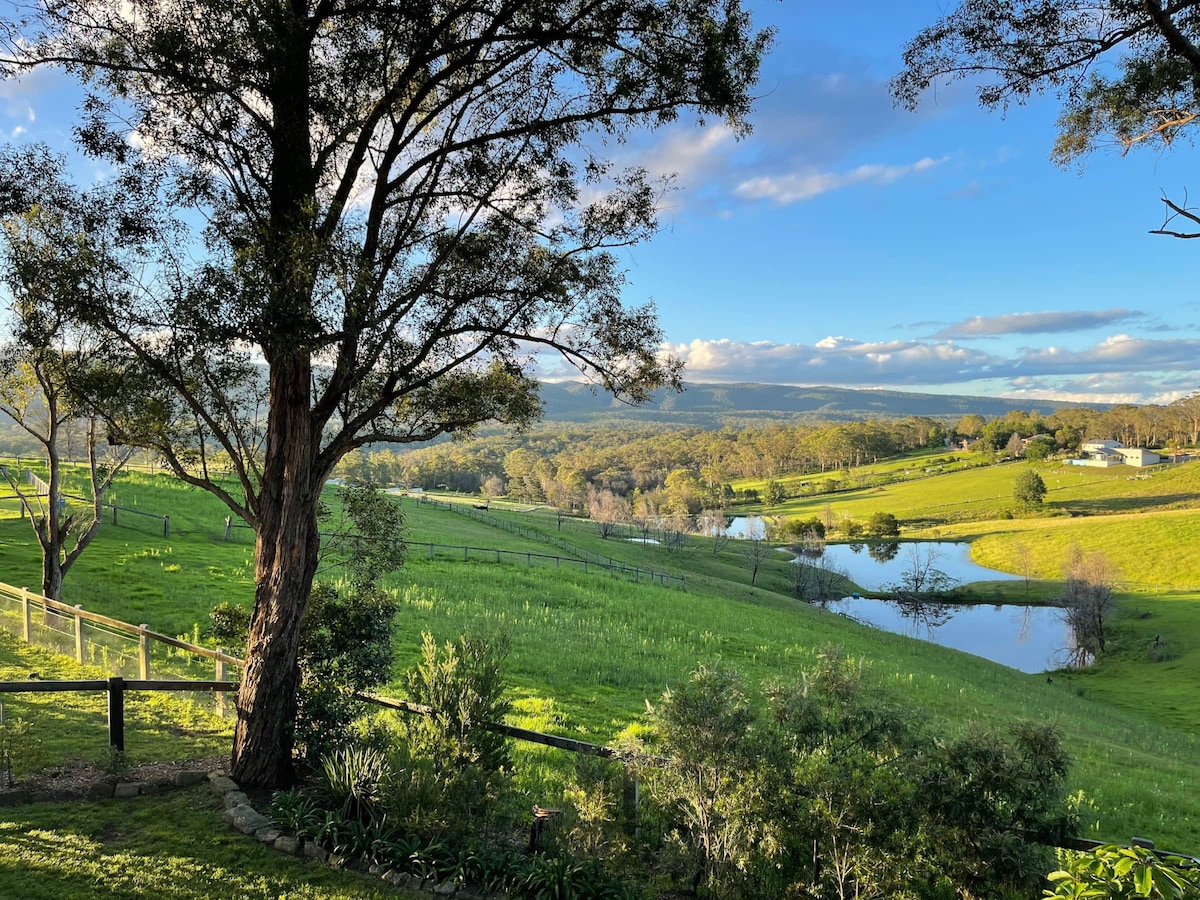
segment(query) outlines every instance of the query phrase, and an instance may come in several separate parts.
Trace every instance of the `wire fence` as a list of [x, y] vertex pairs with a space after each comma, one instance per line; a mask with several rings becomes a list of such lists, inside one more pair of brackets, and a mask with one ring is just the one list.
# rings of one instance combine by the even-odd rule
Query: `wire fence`
[[[44, 597], [27, 589], [0, 583], [0, 626], [26, 642], [72, 657], [78, 662], [127, 679], [148, 680], [151, 676], [193, 680], [238, 681], [243, 661], [219, 649], [207, 648], [152, 631], [148, 625], [133, 625]], [[215, 694], [214, 701], [219, 712], [224, 710], [224, 694]]]
[[[548, 544], [564, 551], [577, 562], [583, 562], [585, 570], [598, 568], [605, 569], [613, 573], [633, 573], [639, 580], [643, 577], [654, 583], [686, 589], [685, 577], [671, 575], [630, 565], [620, 560], [581, 548], [559, 537], [512, 522], [467, 505], [450, 503], [422, 497], [409, 497], [418, 505], [424, 504], [466, 516], [483, 524], [502, 529], [525, 539]], [[561, 557], [551, 556], [546, 559], [559, 559]], [[639, 540], [643, 535], [638, 531]], [[492, 551], [497, 552], [515, 552], [511, 551]]]

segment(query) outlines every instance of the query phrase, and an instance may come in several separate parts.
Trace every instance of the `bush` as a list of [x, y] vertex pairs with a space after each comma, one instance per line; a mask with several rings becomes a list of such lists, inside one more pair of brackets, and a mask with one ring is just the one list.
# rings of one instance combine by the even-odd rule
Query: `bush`
[[1014, 499], [1023, 507], [1027, 509], [1035, 509], [1041, 506], [1044, 500], [1047, 490], [1045, 483], [1038, 473], [1032, 469], [1024, 469], [1014, 481], [1013, 492]]
[[354, 737], [352, 725], [364, 712], [365, 704], [353, 696], [355, 692], [367, 691], [390, 680], [394, 657], [391, 628], [396, 609], [395, 600], [386, 592], [344, 584], [335, 585], [315, 584], [304, 620], [300, 658], [301, 679], [296, 720], [296, 742], [309, 760], [314, 762], [351, 743]]
[[925, 730], [923, 719], [899, 708], [864, 683], [862, 665], [834, 651], [825, 651], [798, 684], [770, 684], [765, 689], [767, 716], [760, 712], [737, 675], [722, 668], [702, 668], [679, 690], [667, 693], [651, 713], [653, 736], [647, 747], [660, 761], [639, 768], [652, 802], [668, 824], [670, 842], [679, 852], [675, 870], [687, 887], [717, 897], [829, 896], [954, 897], [960, 889], [974, 896], [1031, 896], [1049, 866], [1045, 850], [1029, 842], [1059, 837], [1075, 825], [1064, 790], [1067, 760], [1056, 732], [1032, 725], [1013, 725], [1005, 734], [978, 729], [953, 742], [940, 741]]
[[890, 538], [900, 536], [900, 524], [894, 514], [882, 512], [876, 512], [870, 518], [866, 527], [867, 534], [877, 538]]
[[502, 697], [506, 686], [500, 669], [507, 652], [507, 641], [492, 643], [484, 639], [465, 635], [439, 648], [430, 634], [424, 633], [421, 661], [403, 677], [406, 691], [411, 701], [429, 707], [432, 714], [412, 717], [404, 722], [403, 730], [414, 765], [409, 770], [417, 788], [427, 791], [430, 778], [437, 789], [442, 813], [451, 819], [446, 823], [461, 829], [483, 824], [511, 767], [509, 746], [505, 737], [484, 727], [485, 723], [501, 722], [510, 704]]
[[376, 749], [359, 745], [342, 747], [321, 759], [322, 788], [329, 803], [336, 808], [340, 807], [343, 817], [367, 824], [377, 819], [382, 810], [385, 783], [390, 773], [385, 755]]

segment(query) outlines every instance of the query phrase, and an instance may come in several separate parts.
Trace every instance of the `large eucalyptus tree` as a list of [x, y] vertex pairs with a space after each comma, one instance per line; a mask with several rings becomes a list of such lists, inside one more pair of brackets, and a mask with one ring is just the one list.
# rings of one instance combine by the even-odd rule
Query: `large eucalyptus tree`
[[[83, 150], [119, 166], [137, 165], [171, 204], [203, 216], [203, 233], [120, 290], [91, 292], [71, 303], [69, 313], [106, 334], [112, 363], [126, 377], [104, 384], [109, 420], [128, 442], [156, 448], [181, 478], [215, 493], [257, 531], [256, 594], [233, 755], [233, 775], [248, 785], [278, 784], [290, 780], [298, 638], [318, 556], [317, 499], [327, 476], [341, 456], [367, 443], [420, 441], [490, 420], [525, 423], [540, 411], [528, 364], [534, 349], [554, 350], [606, 389], [637, 402], [658, 386], [679, 384], [679, 363], [657, 354], [660, 333], [654, 309], [622, 304], [622, 275], [612, 251], [651, 234], [660, 186], [639, 169], [614, 167], [612, 153], [632, 131], [671, 123], [682, 112], [721, 120], [741, 134], [768, 34], [757, 32], [735, 0], [43, 0], [7, 28], [7, 71], [14, 75], [38, 66], [59, 66], [78, 77], [88, 90], [77, 132]], [[216, 477], [208, 463], [216, 447], [233, 480]], [[255, 389], [255, 365], [265, 370], [266, 404]]]

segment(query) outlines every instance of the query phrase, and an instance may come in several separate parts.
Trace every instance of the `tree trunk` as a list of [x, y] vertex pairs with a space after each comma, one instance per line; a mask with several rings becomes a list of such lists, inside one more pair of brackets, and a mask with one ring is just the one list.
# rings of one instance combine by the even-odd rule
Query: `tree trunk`
[[56, 601], [61, 601], [61, 595], [63, 579], [63, 574], [59, 560], [56, 554], [45, 552], [43, 556], [42, 591], [43, 596]]
[[238, 716], [232, 760], [232, 776], [243, 786], [274, 787], [290, 785], [294, 780], [293, 758], [293, 727], [297, 706], [301, 626], [317, 565], [319, 546], [316, 512], [323, 475], [315, 471], [316, 446], [310, 418], [310, 367], [306, 358], [293, 357], [271, 367], [272, 402], [260, 499], [260, 520], [257, 538], [256, 594], [247, 649], [247, 662], [237, 700]]

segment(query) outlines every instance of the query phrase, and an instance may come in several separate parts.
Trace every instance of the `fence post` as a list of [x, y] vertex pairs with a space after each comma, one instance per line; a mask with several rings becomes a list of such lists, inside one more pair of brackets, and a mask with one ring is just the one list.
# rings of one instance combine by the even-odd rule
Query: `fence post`
[[496, 551], [496, 562], [500, 564], [501, 558], [501, 552], [498, 548]]
[[141, 680], [148, 680], [150, 669], [150, 646], [148, 634], [149, 625], [145, 623], [139, 625], [140, 630], [139, 639], [139, 676]]
[[118, 524], [118, 515], [117, 506], [114, 504], [112, 507], [112, 523], [114, 526]]
[[434, 555], [434, 547], [433, 543], [429, 543], [429, 558], [432, 559]]
[[83, 649], [83, 631], [82, 629], [83, 621], [82, 617], [77, 613], [82, 610], [81, 604], [74, 607], [77, 612], [74, 618], [75, 646], [76, 656], [77, 662], [82, 664], [84, 660]]
[[[225, 661], [218, 656], [215, 660], [215, 670], [214, 675], [216, 681], [225, 681], [227, 676]], [[223, 717], [225, 713], [226, 700], [224, 691], [215, 691], [214, 702], [218, 715]], [[225, 648], [217, 647], [217, 654], [225, 654]]]
[[125, 748], [124, 733], [123, 699], [124, 689], [124, 679], [118, 675], [108, 679], [108, 711], [109, 743], [111, 748], [119, 752], [123, 752]]
[[464, 561], [468, 561], [468, 556], [469, 548], [464, 546]]
[[23, 640], [27, 643], [31, 643], [31, 609], [27, 587], [22, 587], [21, 592], [22, 614], [22, 632]]
[[231, 516], [225, 516], [224, 540], [227, 542], [231, 541], [232, 524]]
[[622, 794], [622, 801], [626, 833], [637, 839], [639, 831], [639, 814], [640, 786], [636, 777], [630, 777], [627, 768], [623, 775]]
[[170, 538], [170, 515], [163, 515], [163, 534], [164, 538]]

